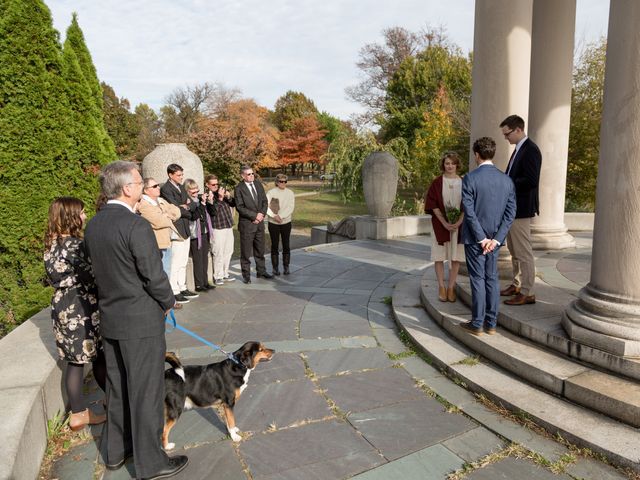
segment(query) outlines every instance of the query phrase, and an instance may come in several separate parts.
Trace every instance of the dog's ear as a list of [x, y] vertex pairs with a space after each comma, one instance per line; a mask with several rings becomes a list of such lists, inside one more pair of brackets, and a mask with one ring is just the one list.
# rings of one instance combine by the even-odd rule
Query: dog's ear
[[236, 352], [236, 356], [239, 360], [246, 368], [251, 369], [255, 367], [254, 358], [256, 354], [260, 347], [260, 343], [251, 341], [252, 342], [247, 342]]

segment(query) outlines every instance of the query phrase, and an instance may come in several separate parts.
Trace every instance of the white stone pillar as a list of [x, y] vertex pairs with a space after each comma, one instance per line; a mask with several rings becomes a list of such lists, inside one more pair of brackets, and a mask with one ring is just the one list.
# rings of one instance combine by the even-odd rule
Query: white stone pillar
[[600, 137], [600, 152], [596, 193], [596, 207], [590, 283], [579, 292], [578, 298], [565, 311], [563, 325], [573, 340], [619, 356], [640, 356], [640, 171], [638, 167], [640, 159], [640, 27], [640, 3], [636, 0], [611, 0], [610, 7], [603, 110]]
[[539, 186], [540, 214], [533, 219], [531, 230], [532, 246], [536, 249], [561, 249], [575, 247], [575, 242], [564, 224], [564, 211], [569, 135], [576, 0], [534, 0], [533, 10], [531, 68], [528, 124], [527, 131], [532, 140], [539, 146], [542, 154], [542, 165]]
[[[488, 136], [494, 138], [497, 144], [497, 149], [494, 161], [497, 167], [504, 171], [506, 167], [512, 150], [501, 134], [499, 123], [510, 114], [517, 114], [527, 120], [529, 105], [529, 89], [531, 46], [531, 33], [533, 0], [476, 0], [475, 6], [474, 42], [472, 76], [471, 131], [470, 135], [471, 143], [479, 137]], [[470, 144], [469, 159], [469, 167], [471, 171], [475, 166]]]

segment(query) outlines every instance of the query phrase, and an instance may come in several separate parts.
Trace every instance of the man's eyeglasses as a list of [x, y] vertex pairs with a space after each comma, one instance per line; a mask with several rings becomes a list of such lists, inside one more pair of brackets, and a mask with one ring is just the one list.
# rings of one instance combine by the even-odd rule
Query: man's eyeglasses
[[250, 172], [248, 173], [244, 173], [248, 176], [256, 175], [254, 173], [254, 172]]
[[159, 184], [154, 184], [156, 185], [150, 185], [144, 188], [150, 189], [154, 189], [159, 187]]
[[514, 129], [511, 130], [507, 132], [503, 132], [504, 137], [506, 138], [516, 130]]
[[282, 183], [286, 184], [287, 182], [287, 180], [278, 180], [278, 183]]
[[210, 187], [216, 187], [220, 184], [217, 183], [213, 184], [214, 183], [209, 183], [211, 184], [206, 184]]

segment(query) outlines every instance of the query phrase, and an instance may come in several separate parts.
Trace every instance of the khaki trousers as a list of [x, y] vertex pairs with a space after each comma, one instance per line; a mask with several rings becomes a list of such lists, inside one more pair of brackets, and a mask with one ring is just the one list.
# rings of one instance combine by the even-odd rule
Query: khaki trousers
[[531, 218], [520, 218], [515, 219], [506, 238], [509, 251], [512, 257], [513, 275], [513, 279], [512, 284], [521, 289], [521, 293], [525, 295], [534, 295], [535, 269], [535, 262], [531, 244], [530, 234], [531, 226]]

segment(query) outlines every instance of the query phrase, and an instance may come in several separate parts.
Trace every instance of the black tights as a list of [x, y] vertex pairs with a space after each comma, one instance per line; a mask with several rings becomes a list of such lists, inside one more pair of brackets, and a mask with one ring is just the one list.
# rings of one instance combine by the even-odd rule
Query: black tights
[[[84, 368], [83, 364], [68, 362], [66, 372], [65, 385], [72, 413], [79, 413], [87, 408], [83, 400]], [[106, 367], [104, 353], [99, 351], [97, 357], [92, 363], [93, 376], [101, 389], [105, 392], [105, 387]]]

